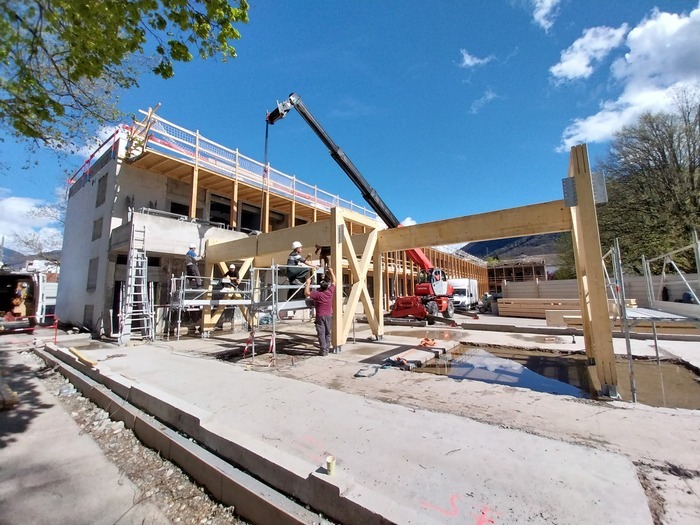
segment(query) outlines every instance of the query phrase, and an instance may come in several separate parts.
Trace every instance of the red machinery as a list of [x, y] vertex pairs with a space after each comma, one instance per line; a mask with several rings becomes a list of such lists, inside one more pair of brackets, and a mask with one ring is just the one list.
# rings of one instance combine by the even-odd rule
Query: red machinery
[[[423, 251], [419, 249], [405, 250], [409, 258], [421, 269], [419, 281], [415, 288], [416, 296], [406, 296], [397, 298], [390, 312], [391, 317], [398, 318], [413, 317], [419, 319], [427, 319], [429, 324], [433, 324], [440, 319], [437, 315], [441, 313], [445, 319], [452, 319], [454, 312], [452, 297], [454, 290], [447, 280], [447, 276], [444, 270], [434, 267]], [[298, 94], [292, 93], [286, 101], [277, 103], [277, 108], [267, 115], [266, 121], [270, 126], [285, 116], [294, 107], [330, 151], [331, 156], [356, 185], [366, 201], [384, 222], [391, 228], [400, 227], [400, 223], [376, 192], [367, 182], [347, 156], [333, 141], [303, 103]]]

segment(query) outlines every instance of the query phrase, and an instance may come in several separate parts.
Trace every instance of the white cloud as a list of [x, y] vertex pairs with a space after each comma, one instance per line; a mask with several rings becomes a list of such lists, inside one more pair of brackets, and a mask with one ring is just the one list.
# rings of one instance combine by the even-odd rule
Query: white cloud
[[465, 49], [461, 49], [460, 52], [462, 56], [462, 62], [460, 63], [460, 67], [465, 68], [469, 68], [487, 64], [495, 58], [493, 56], [489, 56], [485, 58], [479, 58], [472, 55], [467, 51]]
[[560, 4], [560, 0], [532, 0], [532, 4], [534, 8], [533, 15], [534, 21], [547, 32], [553, 25], [554, 21], [558, 14], [558, 5]]
[[616, 131], [631, 123], [642, 113], [668, 110], [671, 106], [670, 96], [676, 88], [697, 87], [700, 83], [700, 7], [687, 14], [664, 13], [656, 9], [628, 33], [625, 44], [629, 52], [614, 61], [611, 70], [611, 81], [620, 86], [620, 94], [616, 99], [604, 101], [596, 114], [576, 119], [564, 130], [559, 151], [567, 151], [573, 145], [585, 142], [603, 142], [611, 139]]
[[[118, 128], [114, 126], [104, 126], [97, 130], [96, 134], [85, 144], [79, 149], [75, 153], [76, 156], [84, 158], [88, 158], [94, 153], [98, 153], [94, 156], [99, 156], [105, 149], [111, 146], [111, 143], [102, 145], [108, 139], [116, 132]], [[95, 151], [100, 147], [99, 151]]]
[[470, 113], [474, 114], [478, 113], [486, 104], [499, 97], [493, 91], [487, 90], [482, 97], [474, 101], [471, 105], [470, 109]]
[[700, 77], [700, 8], [697, 8], [687, 16], [653, 10], [650, 16], [629, 32], [627, 39], [629, 51], [625, 56], [615, 61], [612, 68], [613, 74], [616, 79], [627, 82], [629, 87], [633, 89], [642, 86], [666, 87], [677, 82], [697, 81]]
[[417, 224], [417, 222], [409, 216], [410, 217], [405, 218], [401, 223], [402, 226], [409, 226]]
[[624, 24], [616, 29], [608, 27], [597, 27], [585, 29], [582, 36], [573, 43], [569, 48], [562, 52], [560, 62], [550, 68], [550, 73], [559, 80], [570, 80], [580, 78], [588, 78], [593, 72], [593, 62], [600, 62], [614, 49], [620, 46], [628, 29], [628, 25]]
[[45, 245], [50, 246], [58, 245], [60, 247], [62, 233], [57, 224], [51, 218], [39, 216], [34, 212], [47, 202], [37, 199], [12, 196], [11, 191], [6, 188], [0, 188], [0, 236], [4, 237], [4, 246], [10, 249], [23, 252], [25, 248], [16, 242], [15, 236], [23, 237], [32, 234], [38, 235]]

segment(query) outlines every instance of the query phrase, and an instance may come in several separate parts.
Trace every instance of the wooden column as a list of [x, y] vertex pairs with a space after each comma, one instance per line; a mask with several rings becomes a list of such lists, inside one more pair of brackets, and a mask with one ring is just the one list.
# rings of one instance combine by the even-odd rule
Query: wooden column
[[238, 196], [239, 186], [238, 179], [234, 179], [232, 186], [231, 200], [230, 217], [229, 221], [231, 229], [236, 230], [237, 226], [238, 212], [239, 207], [238, 204]]
[[377, 324], [377, 333], [375, 334], [378, 340], [383, 339], [384, 331], [384, 298], [382, 268], [382, 254], [379, 243], [376, 243], [373, 256], [373, 265], [374, 271], [373, 288], [374, 296], [373, 300], [374, 306], [374, 314]]
[[263, 203], [261, 211], [262, 225], [262, 233], [270, 233], [270, 198], [269, 183], [270, 179], [269, 172], [269, 164], [266, 168], [265, 172], [267, 176], [264, 177], [263, 184]]
[[577, 205], [571, 208], [572, 225], [572, 235], [586, 350], [589, 361], [589, 376], [596, 391], [605, 396], [618, 397], [617, 388], [618, 382], [612, 338], [612, 330], [610, 322], [597, 219], [587, 148], [584, 144], [572, 148], [570, 156], [569, 176], [574, 178], [576, 191]]
[[190, 202], [189, 218], [192, 219], [196, 218], [197, 203], [198, 185], [198, 169], [199, 147], [199, 133], [197, 129], [195, 139], [195, 153], [194, 164], [192, 174], [192, 191], [191, 195]]

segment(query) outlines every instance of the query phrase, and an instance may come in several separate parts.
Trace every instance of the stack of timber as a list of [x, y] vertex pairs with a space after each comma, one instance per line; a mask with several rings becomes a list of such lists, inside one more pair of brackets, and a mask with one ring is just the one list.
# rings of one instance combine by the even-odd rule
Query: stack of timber
[[[668, 335], [689, 335], [696, 336], [700, 335], [700, 329], [697, 324], [689, 320], [690, 321], [655, 321], [657, 334]], [[651, 321], [637, 321], [630, 324], [630, 331], [634, 333], [649, 334], [653, 334], [653, 327]], [[565, 315], [563, 318], [566, 326], [579, 329], [583, 329], [583, 323], [581, 315]], [[611, 317], [612, 327], [613, 332], [622, 332], [621, 320], [617, 317]]]
[[[579, 299], [556, 299], [534, 298], [500, 298], [498, 301], [498, 311], [501, 316], [547, 319], [549, 325], [560, 326], [564, 326], [563, 314], [580, 315], [581, 308]], [[609, 310], [612, 315], [617, 314], [617, 306], [613, 300], [609, 300]], [[637, 302], [633, 299], [627, 299], [626, 304], [630, 307], [635, 307]]]

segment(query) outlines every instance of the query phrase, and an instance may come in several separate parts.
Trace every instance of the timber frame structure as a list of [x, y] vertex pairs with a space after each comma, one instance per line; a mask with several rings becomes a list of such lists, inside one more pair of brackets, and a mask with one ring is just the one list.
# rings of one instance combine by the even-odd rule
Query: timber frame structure
[[[546, 233], [571, 231], [573, 241], [591, 389], [598, 395], [617, 397], [618, 380], [612, 342], [612, 327], [609, 319], [605, 280], [592, 181], [586, 144], [571, 148], [568, 175], [576, 196], [574, 205], [561, 200], [379, 231], [375, 222], [354, 212], [336, 207], [331, 209], [329, 218], [295, 227], [293, 237], [305, 245], [323, 244], [331, 247], [330, 264], [337, 276], [342, 275], [344, 266], [349, 269], [352, 281], [346, 301], [340, 293], [335, 294], [332, 342], [334, 348], [340, 348], [347, 340], [360, 301], [373, 334], [378, 339], [383, 339], [385, 305], [383, 272], [374, 270], [381, 267], [382, 254], [415, 248]], [[286, 229], [228, 242], [208, 241], [206, 250], [205, 275], [213, 277], [216, 267], [223, 269], [227, 261], [233, 259], [243, 260], [241, 275], [252, 265], [265, 266], [284, 257], [288, 249], [291, 232]], [[211, 308], [205, 307], [203, 325], [205, 330], [214, 328], [216, 320]], [[363, 234], [354, 234], [347, 226], [352, 223], [363, 225]], [[371, 293], [368, 286], [368, 275], [371, 270], [375, 276]]]

